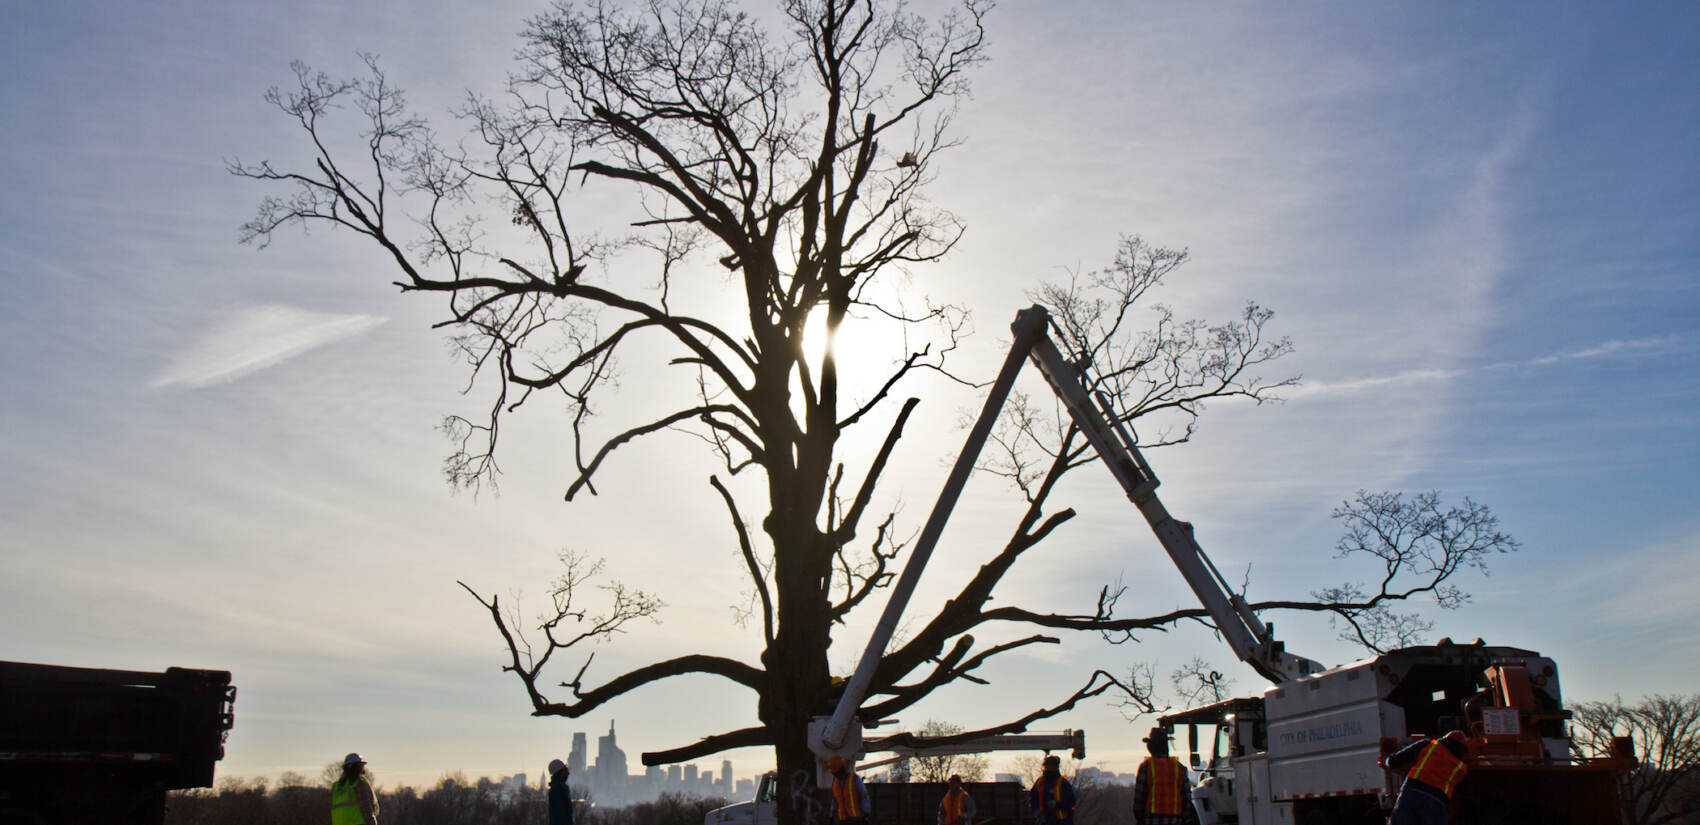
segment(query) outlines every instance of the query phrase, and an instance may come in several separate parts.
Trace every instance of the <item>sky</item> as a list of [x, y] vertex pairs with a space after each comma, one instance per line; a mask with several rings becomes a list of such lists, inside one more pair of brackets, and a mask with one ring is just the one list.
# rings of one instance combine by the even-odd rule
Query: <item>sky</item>
[[[1523, 546], [1461, 582], [1474, 596], [1463, 610], [1431, 613], [1436, 635], [1530, 648], [1557, 659], [1570, 701], [1700, 691], [1700, 522], [1694, 491], [1700, 484], [1700, 93], [1700, 11], [1689, 3], [1147, 4], [1008, 1], [988, 18], [989, 55], [955, 124], [963, 146], [939, 158], [929, 197], [964, 220], [968, 234], [945, 261], [912, 273], [914, 292], [969, 307], [976, 331], [957, 366], [989, 378], [1007, 344], [1006, 325], [1038, 284], [1107, 264], [1123, 234], [1193, 253], [1158, 297], [1184, 317], [1227, 318], [1249, 299], [1270, 307], [1296, 352], [1271, 369], [1303, 378], [1280, 405], [1212, 404], [1193, 443], [1151, 453], [1170, 511], [1194, 523], [1206, 552], [1255, 599], [1294, 597], [1373, 573], [1334, 556], [1333, 509], [1359, 489], [1432, 491], [1489, 505]], [[608, 573], [664, 599], [662, 618], [595, 649], [592, 678], [694, 650], [755, 659], [756, 639], [731, 619], [743, 576], [699, 447], [688, 438], [656, 439], [624, 451], [593, 496], [562, 502], [571, 463], [561, 414], [538, 404], [507, 424], [500, 494], [456, 495], [442, 479], [442, 417], [487, 405], [437, 329], [441, 304], [395, 291], [386, 262], [348, 234], [284, 232], [264, 251], [236, 241], [265, 188], [227, 174], [226, 161], [300, 158], [300, 138], [261, 98], [295, 60], [351, 76], [370, 51], [444, 134], [464, 90], [496, 90], [535, 2], [67, 2], [0, 8], [0, 468], [0, 659], [144, 670], [178, 666], [231, 670], [240, 693], [221, 776], [307, 775], [357, 749], [384, 784], [430, 784], [443, 773], [536, 775], [580, 730], [597, 736], [614, 724], [630, 757], [754, 722], [753, 696], [705, 678], [649, 687], [576, 720], [534, 718], [487, 616], [456, 582], [535, 606], [565, 549], [606, 557]], [[1083, 470], [1058, 495], [1081, 515], [1008, 577], [999, 598], [1040, 609], [1083, 609], [1104, 582], [1122, 580], [1141, 615], [1192, 605], [1177, 576], [1107, 475]], [[949, 688], [898, 721], [990, 725], [1066, 697], [1091, 671], [1151, 663], [1162, 673], [1200, 655], [1250, 693], [1259, 680], [1206, 632], [1188, 627], [1118, 647], [1081, 635], [989, 665], [990, 685]], [[912, 526], [923, 521], [977, 397], [943, 384], [920, 384], [921, 421], [888, 488]], [[972, 484], [915, 600], [943, 597], [1019, 510], [1009, 490], [985, 478]], [[1132, 771], [1145, 727], [1098, 703], [1044, 724], [1087, 730], [1089, 764]], [[1274, 616], [1289, 649], [1334, 665], [1360, 655], [1314, 617]], [[867, 630], [853, 621], [831, 652], [835, 671], [851, 669]], [[766, 752], [729, 753], [741, 777], [768, 767]]]

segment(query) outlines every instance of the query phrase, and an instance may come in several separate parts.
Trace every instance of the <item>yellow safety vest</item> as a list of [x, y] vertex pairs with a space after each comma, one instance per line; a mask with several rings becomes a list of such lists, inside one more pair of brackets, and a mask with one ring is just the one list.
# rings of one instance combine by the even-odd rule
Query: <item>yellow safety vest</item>
[[[355, 782], [345, 782], [340, 780], [331, 787], [331, 825], [367, 825], [365, 817], [360, 807], [356, 792]], [[359, 777], [356, 782], [370, 787], [366, 777]]]

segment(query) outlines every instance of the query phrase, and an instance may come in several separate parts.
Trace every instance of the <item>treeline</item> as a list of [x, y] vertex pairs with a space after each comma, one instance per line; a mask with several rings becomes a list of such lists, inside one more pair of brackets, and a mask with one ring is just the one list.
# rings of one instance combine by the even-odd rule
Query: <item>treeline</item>
[[[485, 777], [472, 783], [459, 775], [444, 777], [437, 785], [422, 792], [408, 786], [377, 792], [380, 825], [539, 825], [547, 821], [547, 800], [544, 791], [531, 786], [513, 791]], [[329, 818], [330, 792], [327, 787], [292, 783], [270, 788], [264, 780], [226, 780], [218, 788], [173, 792], [168, 802], [165, 825], [323, 825]], [[666, 793], [656, 800], [608, 810], [581, 801], [574, 814], [577, 825], [701, 825], [706, 812], [729, 803], [719, 798], [687, 798]]]

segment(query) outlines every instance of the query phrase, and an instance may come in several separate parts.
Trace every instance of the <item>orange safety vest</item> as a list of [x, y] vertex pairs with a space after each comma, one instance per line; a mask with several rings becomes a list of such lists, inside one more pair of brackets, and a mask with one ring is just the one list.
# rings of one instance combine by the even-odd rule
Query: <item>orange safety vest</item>
[[[1063, 797], [1062, 792], [1065, 779], [1059, 773], [1050, 790], [1053, 800], [1056, 804], [1055, 815], [1058, 820], [1069, 818], [1070, 812], [1063, 809], [1062, 804]], [[1042, 774], [1039, 780], [1040, 790], [1039, 796], [1042, 800], [1046, 793], [1043, 783], [1045, 779]]]
[[1454, 789], [1467, 771], [1467, 766], [1438, 741], [1430, 741], [1423, 750], [1407, 777], [1424, 783], [1440, 791], [1449, 800]]
[[1147, 757], [1144, 764], [1149, 767], [1146, 813], [1169, 815], [1178, 815], [1182, 813], [1181, 785], [1183, 784], [1184, 769], [1179, 761], [1171, 757]]
[[855, 788], [855, 779], [853, 775], [846, 777], [834, 777], [832, 792], [836, 805], [838, 820], [844, 820], [862, 818], [865, 814], [861, 807], [860, 800]]
[[968, 796], [963, 790], [952, 793], [947, 793], [943, 801], [945, 816], [945, 822], [949, 825], [963, 822], [966, 809], [966, 803]]

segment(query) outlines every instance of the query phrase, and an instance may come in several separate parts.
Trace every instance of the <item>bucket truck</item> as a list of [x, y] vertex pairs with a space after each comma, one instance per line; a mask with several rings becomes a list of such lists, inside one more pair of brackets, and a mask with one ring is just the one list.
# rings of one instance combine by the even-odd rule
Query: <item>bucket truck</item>
[[833, 754], [851, 760], [862, 750], [861, 727], [855, 717], [892, 632], [1024, 362], [1032, 361], [1151, 530], [1236, 657], [1274, 685], [1262, 694], [1160, 718], [1163, 730], [1187, 725], [1194, 743], [1199, 725], [1212, 727], [1228, 750], [1204, 766], [1193, 746], [1193, 763], [1208, 775], [1200, 800], [1210, 821], [1290, 825], [1381, 823], [1399, 780], [1379, 764], [1386, 754], [1411, 738], [1463, 729], [1469, 735], [1471, 776], [1457, 792], [1455, 823], [1540, 822], [1562, 825], [1618, 825], [1623, 822], [1627, 776], [1635, 764], [1630, 743], [1621, 741], [1608, 758], [1572, 758], [1554, 661], [1532, 651], [1481, 644], [1412, 647], [1334, 669], [1289, 652], [1241, 596], [1233, 591], [1194, 538], [1192, 526], [1171, 516], [1156, 495], [1159, 480], [1106, 399], [1087, 392], [1082, 365], [1065, 358], [1053, 339], [1048, 311], [1035, 305], [1016, 315], [1012, 346], [852, 678], [831, 716], [815, 719], [809, 734], [823, 787], [829, 779], [823, 764]]

